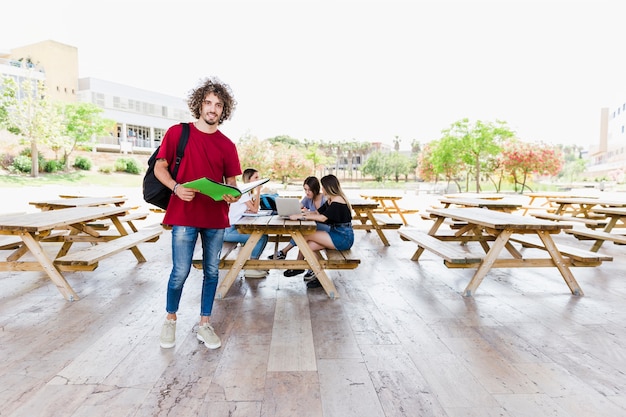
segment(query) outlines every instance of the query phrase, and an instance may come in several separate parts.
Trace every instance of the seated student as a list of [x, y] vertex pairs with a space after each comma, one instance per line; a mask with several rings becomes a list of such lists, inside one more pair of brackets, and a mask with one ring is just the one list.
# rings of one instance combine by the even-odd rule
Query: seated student
[[[246, 234], [242, 234], [237, 231], [234, 224], [239, 221], [245, 212], [255, 213], [259, 211], [260, 201], [260, 191], [261, 187], [257, 187], [245, 194], [236, 202], [229, 205], [229, 221], [231, 226], [225, 230], [224, 239], [225, 242], [234, 242], [244, 244], [248, 239], [250, 235]], [[268, 235], [263, 235], [251, 253], [251, 259], [258, 259], [268, 243]], [[243, 171], [242, 178], [244, 183], [259, 180], [259, 174], [257, 170], [249, 168]], [[244, 270], [244, 276], [250, 278], [264, 278], [269, 272], [265, 270]]]
[[[319, 251], [326, 248], [328, 249], [345, 250], [350, 249], [354, 241], [354, 235], [352, 225], [352, 209], [348, 200], [344, 193], [338, 180], [334, 175], [328, 175], [321, 178], [321, 185], [328, 200], [320, 207], [316, 213], [307, 212], [290, 216], [290, 220], [312, 220], [323, 223], [329, 226], [329, 231], [318, 230], [311, 234], [305, 235], [308, 246], [312, 249], [319, 258]], [[322, 286], [313, 273], [306, 285], [309, 288], [314, 288]], [[298, 255], [298, 259], [305, 259], [300, 250]]]
[[[303, 211], [307, 211], [312, 213], [317, 211], [326, 201], [326, 196], [322, 194], [319, 180], [314, 176], [309, 176], [304, 180], [303, 185], [305, 196], [301, 201], [301, 207]], [[292, 238], [289, 243], [282, 249], [277, 252], [276, 259], [286, 259], [286, 255], [296, 244]], [[284, 275], [288, 277], [297, 275], [304, 272], [304, 270], [290, 270], [285, 271]], [[329, 226], [318, 222], [317, 225], [317, 230], [329, 230]], [[309, 278], [313, 273], [310, 269], [305, 276], [305, 278]], [[270, 255], [268, 259], [274, 259], [274, 255]]]

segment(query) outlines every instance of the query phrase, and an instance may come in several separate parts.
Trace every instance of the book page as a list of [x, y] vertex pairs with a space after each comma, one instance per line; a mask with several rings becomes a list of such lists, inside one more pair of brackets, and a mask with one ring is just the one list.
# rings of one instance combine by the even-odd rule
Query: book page
[[181, 184], [183, 186], [187, 188], [193, 188], [217, 201], [223, 200], [223, 195], [230, 195], [234, 197], [237, 197], [244, 193], [269, 181], [269, 178], [263, 179], [249, 183], [244, 184], [240, 187], [236, 187], [222, 183], [217, 182], [205, 177], [199, 179]]

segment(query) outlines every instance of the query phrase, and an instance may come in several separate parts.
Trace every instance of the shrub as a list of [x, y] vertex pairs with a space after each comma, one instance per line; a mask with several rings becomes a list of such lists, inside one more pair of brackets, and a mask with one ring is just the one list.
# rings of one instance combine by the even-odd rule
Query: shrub
[[141, 171], [139, 164], [135, 159], [130, 159], [127, 164], [126, 171], [127, 172], [131, 174], [139, 174]]
[[31, 171], [32, 167], [32, 162], [30, 157], [25, 155], [20, 155], [16, 157], [15, 157], [13, 161], [12, 167], [16, 170], [20, 172], [27, 173]]
[[82, 156], [77, 156], [77, 157], [73, 166], [78, 169], [88, 171], [92, 168], [92, 163], [90, 159], [86, 157]]
[[114, 168], [116, 172], [126, 172], [127, 160], [126, 158], [120, 158], [116, 160], [114, 164]]
[[113, 172], [114, 168], [110, 166], [101, 166], [98, 171], [105, 174], [110, 174]]
[[54, 160], [48, 160], [43, 163], [42, 168], [43, 171], [48, 173], [52, 173], [63, 170], [65, 166], [63, 162], [62, 161]]
[[115, 172], [125, 172], [133, 174], [139, 174], [141, 171], [138, 163], [135, 159], [131, 158], [120, 158], [115, 161]]

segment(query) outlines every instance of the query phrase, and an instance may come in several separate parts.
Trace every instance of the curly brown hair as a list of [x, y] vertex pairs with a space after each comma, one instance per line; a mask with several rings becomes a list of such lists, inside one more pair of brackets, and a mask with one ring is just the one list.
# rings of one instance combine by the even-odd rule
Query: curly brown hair
[[209, 93], [214, 93], [223, 103], [223, 111], [218, 124], [222, 124], [225, 120], [229, 120], [236, 107], [237, 103], [234, 97], [231, 89], [229, 85], [222, 82], [216, 77], [208, 77], [201, 80], [196, 88], [190, 91], [187, 102], [191, 113], [195, 119], [199, 119], [201, 115], [202, 102]]

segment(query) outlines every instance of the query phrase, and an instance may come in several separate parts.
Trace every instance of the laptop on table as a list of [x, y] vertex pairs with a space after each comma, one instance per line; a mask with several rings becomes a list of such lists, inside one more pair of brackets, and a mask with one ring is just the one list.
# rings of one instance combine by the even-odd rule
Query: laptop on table
[[280, 198], [276, 198], [277, 215], [281, 218], [288, 218], [292, 215], [296, 214], [300, 214], [302, 213], [300, 204], [300, 200], [295, 198]]

